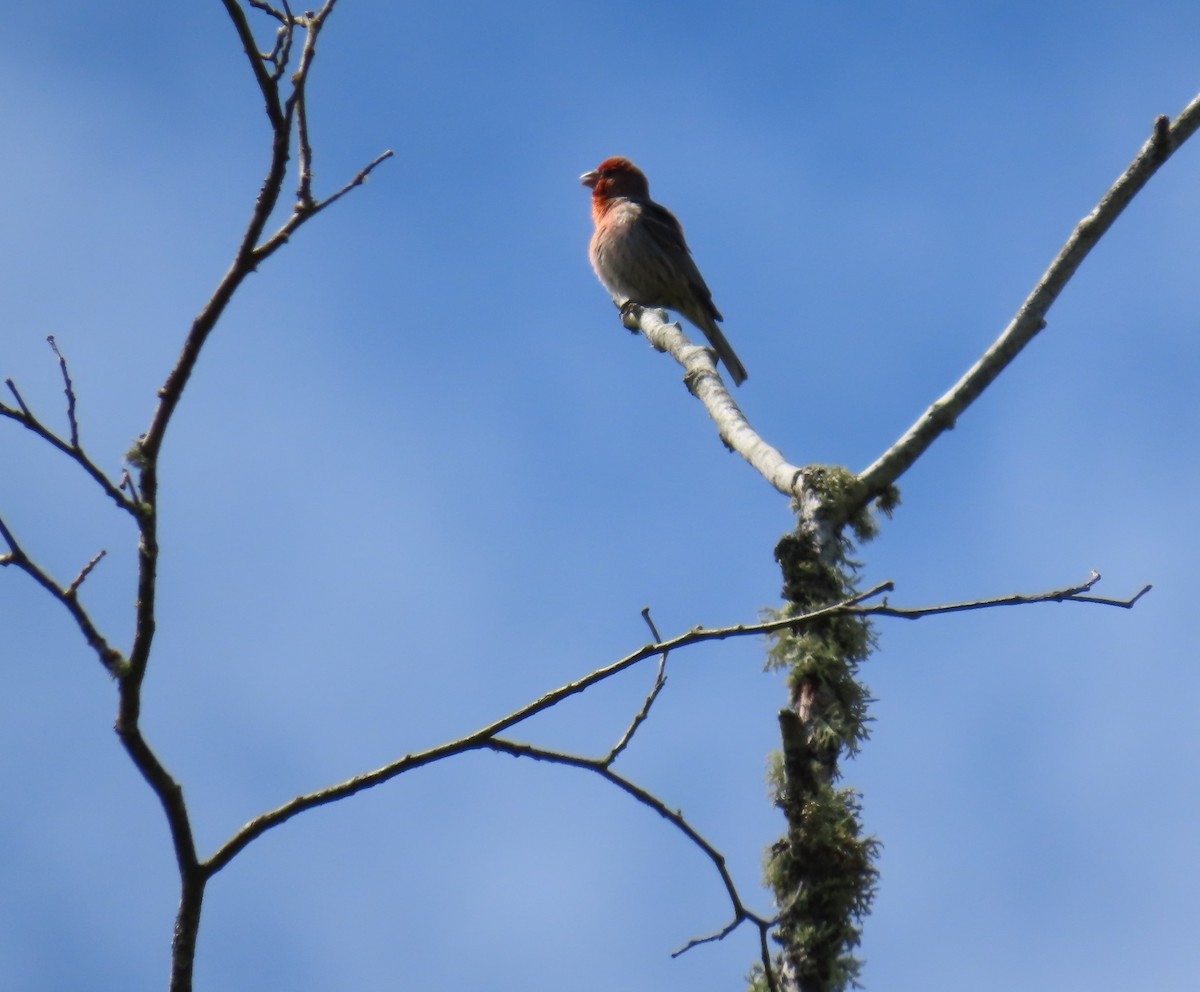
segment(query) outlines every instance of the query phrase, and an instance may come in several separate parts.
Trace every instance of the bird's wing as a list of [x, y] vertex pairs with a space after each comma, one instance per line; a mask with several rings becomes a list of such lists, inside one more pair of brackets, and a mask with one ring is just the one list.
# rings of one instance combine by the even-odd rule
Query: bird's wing
[[693, 288], [698, 299], [703, 301], [717, 320], [723, 319], [711, 300], [712, 294], [692, 257], [682, 226], [674, 214], [664, 207], [652, 201], [639, 202], [645, 229], [665, 260], [682, 269], [680, 273]]

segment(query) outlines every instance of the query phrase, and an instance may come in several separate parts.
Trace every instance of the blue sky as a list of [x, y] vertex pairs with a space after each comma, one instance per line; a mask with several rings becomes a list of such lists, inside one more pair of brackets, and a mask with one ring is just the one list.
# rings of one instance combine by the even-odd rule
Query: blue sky
[[[773, 544], [792, 524], [786, 502], [721, 446], [673, 364], [624, 331], [585, 261], [590, 211], [576, 176], [612, 153], [631, 156], [682, 222], [751, 379], [736, 395], [754, 425], [792, 461], [867, 466], [994, 340], [1054, 253], [1147, 137], [1156, 114], [1176, 114], [1197, 92], [1195, 4], [608, 4], [408, 5], [343, 1], [324, 36], [311, 88], [318, 189], [328, 193], [386, 147], [397, 152], [369, 183], [309, 226], [247, 283], [210, 343], [168, 436], [163, 466], [160, 634], [146, 692], [144, 727], [185, 790], [205, 854], [249, 818], [294, 796], [462, 734], [645, 643], [644, 605], [665, 633], [747, 621], [779, 600]], [[1132, 613], [1062, 605], [885, 624], [864, 676], [877, 699], [872, 742], [845, 771], [883, 848], [881, 889], [863, 941], [869, 989], [1184, 988], [1196, 975], [1197, 666], [1193, 626], [1200, 302], [1198, 145], [1172, 160], [1087, 262], [1028, 351], [902, 481], [903, 506], [863, 554], [865, 581], [896, 580], [893, 602], [913, 605], [1062, 586], [1101, 570], [1106, 595], [1156, 588]], [[198, 989], [738, 988], [756, 952], [749, 931], [672, 960], [671, 949], [726, 922], [728, 908], [713, 868], [660, 818], [584, 774], [480, 754], [446, 762], [283, 826], [250, 848], [211, 885], [197, 964]], [[7, 13], [0, 73], [6, 220], [0, 231], [0, 370], [48, 420], [62, 421], [61, 384], [44, 336], [53, 332], [73, 365], [85, 445], [111, 471], [140, 431], [192, 318], [227, 265], [266, 165], [265, 118], [220, 3], [142, 3], [23, 5]], [[162, 815], [113, 737], [114, 690], [57, 605], [12, 569], [0, 571], [5, 692], [0, 695], [0, 987], [33, 990], [165, 987], [176, 891]], [[621, 769], [680, 809], [725, 856], [748, 902], [767, 913], [760, 854], [781, 828], [762, 782], [785, 689], [748, 638], [672, 657], [668, 687]], [[134, 550], [130, 527], [66, 461], [11, 426], [0, 425], [0, 512], [42, 563], [67, 579], [101, 547], [110, 553], [85, 586], [85, 601], [115, 641], [130, 636]], [[603, 753], [639, 706], [653, 675], [646, 668], [538, 719], [521, 736], [547, 745]]]

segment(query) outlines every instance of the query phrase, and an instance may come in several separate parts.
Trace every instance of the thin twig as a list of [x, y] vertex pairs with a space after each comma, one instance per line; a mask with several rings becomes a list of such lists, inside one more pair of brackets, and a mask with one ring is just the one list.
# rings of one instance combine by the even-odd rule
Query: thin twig
[[116, 677], [123, 675], [126, 669], [126, 663], [120, 652], [113, 648], [100, 632], [89, 614], [79, 603], [75, 594], [79, 584], [103, 554], [90, 562], [72, 585], [64, 588], [29, 557], [3, 519], [0, 517], [0, 537], [9, 549], [8, 555], [0, 555], [0, 566], [14, 566], [24, 572], [66, 608], [87, 642], [111, 676]]
[[300, 70], [296, 74], [292, 94], [286, 105], [288, 113], [295, 116], [298, 154], [297, 212], [310, 212], [315, 202], [312, 192], [313, 170], [313, 151], [309, 136], [306, 91], [308, 69], [314, 53], [316, 40], [320, 27], [332, 4], [328, 4], [315, 18], [316, 24], [310, 23], [301, 57]]
[[[661, 654], [654, 683], [641, 708], [617, 743], [603, 761], [606, 766], [610, 766], [623, 751], [629, 746], [635, 733], [648, 716], [651, 708], [666, 684], [665, 669], [669, 653], [665, 651]], [[650, 607], [643, 607], [641, 614], [656, 641], [662, 639], [650, 615]]]
[[[648, 658], [694, 643], [733, 636], [744, 632], [746, 628], [740, 626], [717, 630], [696, 629], [672, 639], [649, 644], [617, 661], [546, 693], [534, 701], [463, 737], [415, 754], [410, 754], [374, 770], [307, 794], [300, 795], [277, 808], [260, 815], [237, 831], [207, 862], [209, 872], [214, 873], [224, 867], [253, 840], [304, 811], [349, 797], [405, 773], [451, 756], [484, 747], [499, 734], [585, 690], [622, 672]], [[776, 626], [801, 623], [828, 615], [832, 611], [851, 606], [893, 587], [891, 583], [883, 583], [874, 589], [807, 615], [778, 622]]]
[[127, 492], [130, 498], [135, 504], [139, 502], [139, 498], [137, 488], [132, 476], [128, 469], [123, 470], [121, 480], [118, 486], [119, 489]]
[[80, 445], [76, 409], [76, 397], [66, 361], [56, 343], [54, 336], [50, 335], [47, 339], [59, 362], [67, 401], [67, 412], [71, 438], [65, 440], [43, 424], [34, 413], [11, 378], [4, 380], [20, 409], [15, 409], [0, 402], [0, 416], [12, 419], [68, 456], [82, 467], [85, 471], [120, 508], [136, 517], [137, 513], [136, 500], [127, 498], [122, 491], [122, 487], [113, 483], [106, 474], [93, 462]]
[[344, 799], [410, 771], [456, 755], [485, 748], [585, 768], [599, 774], [672, 822], [704, 850], [718, 867], [735, 907], [735, 921], [716, 935], [691, 941], [676, 953], [731, 932], [744, 919], [756, 923], [762, 935], [763, 960], [771, 988], [777, 987], [770, 972], [771, 964], [766, 934], [773, 923], [744, 909], [719, 853], [686, 823], [681, 814], [670, 810], [658, 799], [610, 769], [611, 758], [590, 759], [519, 744], [500, 737], [503, 732], [650, 657], [707, 641], [759, 634], [797, 626], [842, 613], [892, 616], [912, 618], [939, 613], [1008, 605], [1025, 605], [1043, 602], [1102, 602], [1120, 606], [1132, 605], [1141, 594], [1127, 601], [1101, 601], [1085, 595], [1101, 578], [1094, 572], [1084, 584], [1030, 596], [1011, 596], [931, 607], [899, 608], [885, 604], [863, 605], [867, 601], [894, 589], [894, 582], [883, 582], [860, 594], [800, 616], [788, 617], [757, 624], [717, 628], [696, 627], [684, 634], [663, 641], [652, 626], [656, 641], [607, 666], [549, 692], [521, 708], [464, 737], [397, 760], [379, 768], [308, 794], [300, 795], [250, 821], [237, 831], [200, 867], [207, 878], [218, 872], [259, 836], [308, 810]]
[[77, 452], [79, 448], [79, 434], [76, 416], [76, 397], [65, 357], [58, 347], [54, 335], [48, 335], [47, 340], [58, 360], [64, 382], [64, 388], [67, 399], [67, 413], [70, 430], [70, 447]]
[[910, 608], [894, 608], [886, 603], [869, 607], [857, 607], [849, 611], [866, 615], [887, 616], [913, 620], [928, 616], [998, 607], [1067, 602], [1109, 606], [1130, 609], [1153, 587], [1147, 584], [1131, 598], [1123, 600], [1096, 597], [1085, 595], [1101, 578], [1101, 574], [1093, 570], [1088, 580], [1076, 586], [1035, 594], [1015, 594], [999, 597], [926, 607]]
[[[588, 770], [600, 776], [661, 816], [673, 825], [707, 856], [718, 872], [734, 910], [735, 920], [724, 930], [722, 935], [730, 932], [746, 919], [769, 927], [769, 921], [745, 908], [725, 862], [725, 857], [689, 823], [680, 811], [671, 809], [656, 796], [611, 769], [605, 761], [542, 748], [497, 737], [493, 737], [483, 744], [485, 748], [521, 757]], [[675, 953], [675, 957], [686, 950], [686, 946]], [[718, 938], [708, 937], [697, 942], [703, 942]]]
[[307, 102], [302, 91], [298, 91], [298, 98], [296, 102], [297, 141], [299, 156], [299, 172], [297, 192], [297, 210], [310, 211], [314, 205], [312, 191], [313, 171], [312, 164], [313, 152], [309, 137], [307, 110]]
[[1112, 606], [1127, 609], [1131, 609], [1141, 598], [1152, 590], [1152, 584], [1147, 584], [1129, 600], [1115, 600], [1107, 598], [1084, 596], [1080, 595], [1071, 597], [1071, 601], [1076, 602]]
[[272, 64], [271, 77], [277, 83], [285, 71], [290, 53], [292, 30], [291, 25], [282, 25], [276, 31], [276, 35], [271, 52], [263, 55], [264, 60]]
[[[758, 623], [716, 628], [697, 627], [676, 637], [648, 644], [619, 660], [542, 695], [534, 701], [461, 738], [393, 761], [372, 771], [295, 798], [259, 816], [236, 832], [207, 862], [210, 872], [219, 871], [253, 840], [304, 811], [352, 796], [407, 772], [457, 754], [484, 747], [512, 727], [649, 658], [699, 643], [760, 634], [802, 625], [840, 614], [879, 615], [909, 618], [954, 610], [1047, 602], [1089, 602], [1076, 594], [1093, 587], [1098, 576], [1079, 586], [1026, 597], [1003, 597], [944, 606], [900, 608], [883, 605], [868, 606], [863, 603], [894, 589], [894, 582], [883, 582], [862, 593], [802, 615]], [[1119, 606], [1131, 601], [1115, 601]]]
[[594, 772], [670, 822], [710, 859], [720, 876], [733, 910], [732, 920], [714, 934], [690, 940], [671, 954], [675, 958], [702, 944], [723, 939], [748, 920], [759, 929], [763, 965], [770, 987], [775, 988], [772, 966], [766, 936], [774, 922], [746, 909], [722, 854], [691, 826], [680, 811], [670, 809], [657, 797], [612, 770], [608, 759], [597, 760], [493, 737], [483, 746], [508, 754], [582, 769]]
[[[671, 957], [678, 957], [696, 947], [709, 943], [721, 941], [739, 927], [746, 917], [735, 915], [733, 919], [718, 931], [710, 934], [689, 939], [685, 944], [671, 952]], [[763, 921], [765, 925], [769, 925], [767, 921]]]
[[640, 612], [643, 619], [653, 636], [656, 642], [661, 641], [661, 636], [650, 614], [650, 607], [642, 607]]
[[17, 388], [14, 382], [11, 378], [6, 378], [5, 383], [14, 396], [22, 413], [28, 418], [32, 418], [33, 416]]
[[272, 75], [276, 83], [281, 79], [290, 62], [295, 27], [297, 23], [288, 4], [287, 0], [282, 0], [283, 12], [272, 11], [273, 15], [278, 17], [282, 22], [281, 26], [278, 30], [271, 60], [275, 66]]
[[[249, 822], [230, 838], [208, 862], [212, 873], [221, 869], [254, 839], [304, 811], [352, 796], [404, 773], [456, 754], [488, 746], [500, 733], [647, 659], [696, 644], [737, 637], [751, 636], [802, 625], [838, 614], [877, 615], [911, 618], [938, 613], [1011, 605], [1027, 605], [1044, 602], [1092, 602], [1077, 594], [1094, 586], [1098, 576], [1079, 586], [1030, 596], [1012, 596], [932, 607], [900, 608], [883, 605], [865, 606], [864, 602], [894, 589], [894, 582], [883, 582], [860, 594], [802, 615], [758, 623], [716, 628], [697, 627], [676, 637], [649, 644], [611, 664], [544, 694], [538, 699], [464, 737], [415, 754], [409, 754], [375, 770], [295, 798]], [[1121, 607], [1134, 601], [1113, 601]]]
[[26, 556], [2, 518], [0, 518], [0, 539], [3, 539], [9, 549], [9, 554], [5, 556], [4, 564], [13, 564], [22, 566]]
[[330, 196], [305, 208], [296, 210], [281, 227], [254, 250], [256, 263], [267, 258], [286, 243], [298, 227], [329, 207], [355, 188], [363, 184], [377, 166], [394, 155], [394, 150], [386, 150], [374, 159], [339, 190]]
[[304, 19], [307, 30], [301, 56], [300, 66], [293, 78], [293, 90], [285, 105], [285, 111], [289, 118], [295, 118], [298, 150], [298, 181], [296, 213], [305, 214], [310, 213], [315, 203], [312, 192], [313, 168], [313, 150], [310, 142], [307, 115], [306, 84], [319, 32], [335, 1], [328, 0], [319, 13]]
[[249, 6], [264, 12], [279, 21], [285, 25], [289, 24], [291, 20], [290, 13], [286, 18], [284, 13], [263, 0], [248, 0]]
[[125, 496], [119, 485], [115, 485], [78, 444], [77, 429], [72, 440], [63, 439], [43, 424], [25, 403], [12, 379], [5, 381], [18, 401], [19, 411], [0, 402], [0, 416], [12, 419], [68, 456], [82, 468], [120, 508], [133, 515], [137, 515], [136, 501]]
[[77, 594], [78, 590], [89, 574], [96, 566], [107, 554], [106, 550], [102, 549], [88, 562], [83, 567], [77, 576], [66, 588], [64, 592], [64, 596], [74, 598]]

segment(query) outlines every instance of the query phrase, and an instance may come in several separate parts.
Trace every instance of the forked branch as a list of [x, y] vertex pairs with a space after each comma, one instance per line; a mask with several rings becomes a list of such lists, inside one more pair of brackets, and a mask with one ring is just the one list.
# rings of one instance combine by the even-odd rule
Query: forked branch
[[[205, 884], [213, 869], [201, 866], [195, 848], [190, 819], [181, 788], [145, 738], [140, 725], [142, 684], [148, 667], [156, 626], [158, 544], [158, 465], [166, 433], [205, 343], [244, 280], [303, 224], [361, 184], [391, 152], [379, 155], [332, 195], [320, 200], [313, 194], [313, 154], [306, 103], [306, 84], [316, 54], [318, 37], [337, 0], [326, 0], [317, 12], [294, 16], [286, 0], [279, 7], [257, 0], [247, 1], [279, 23], [271, 51], [261, 53], [243, 7], [237, 0], [221, 0], [244, 49], [270, 124], [270, 152], [266, 173], [228, 269], [192, 323], [175, 364], [161, 389], [148, 429], [128, 455], [130, 467], [116, 484], [92, 462], [81, 446], [75, 389], [66, 360], [52, 336], [49, 342], [59, 362], [66, 396], [67, 437], [50, 430], [36, 415], [11, 379], [6, 383], [17, 405], [0, 404], [0, 414], [25, 427], [77, 462], [137, 524], [139, 540], [134, 634], [127, 658], [109, 644], [79, 601], [81, 588], [105, 553], [95, 555], [67, 585], [59, 582], [33, 560], [4, 521], [0, 519], [0, 566], [11, 565], [25, 572], [66, 608], [105, 667], [118, 681], [119, 695], [116, 731], [129, 756], [163, 806], [179, 868], [181, 892], [172, 957], [172, 992], [189, 992]], [[295, 207], [274, 235], [262, 238], [283, 194], [294, 134], [299, 146], [298, 181]], [[295, 50], [301, 51], [295, 71], [286, 72]]]
[[115, 484], [88, 455], [80, 444], [77, 414], [77, 397], [66, 360], [52, 334], [47, 340], [59, 364], [64, 385], [69, 435], [65, 439], [48, 427], [36, 416], [13, 380], [9, 378], [4, 381], [17, 405], [12, 407], [0, 401], [0, 417], [11, 419], [74, 460], [117, 506], [136, 517], [138, 512], [136, 501], [124, 493], [120, 484]]
[[[378, 155], [332, 195], [320, 200], [313, 192], [313, 159], [306, 88], [320, 33], [337, 0], [326, 0], [317, 12], [295, 16], [286, 0], [275, 6], [263, 0], [246, 1], [279, 24], [269, 53], [261, 51], [243, 7], [237, 0], [221, 0], [245, 51], [268, 118], [271, 148], [266, 172], [229, 268], [191, 324], [175, 365], [162, 386], [149, 426], [132, 455], [137, 481], [129, 473], [115, 485], [81, 448], [74, 387], [65, 357], [50, 338], [63, 376], [68, 431], [64, 437], [44, 426], [11, 380], [7, 383], [17, 405], [0, 404], [0, 415], [15, 421], [74, 459], [117, 505], [137, 521], [140, 543], [135, 633], [128, 658], [109, 645], [79, 601], [81, 588], [104, 554], [91, 558], [65, 586], [33, 561], [3, 519], [0, 524], [0, 565], [20, 568], [66, 608], [120, 689], [117, 731], [131, 759], [162, 804], [179, 864], [181, 889], [173, 959], [172, 990], [189, 991], [205, 884], [253, 841], [302, 812], [349, 797], [412, 770], [466, 752], [486, 750], [579, 768], [597, 775], [665, 818], [714, 864], [730, 899], [733, 919], [717, 932], [691, 940], [676, 953], [724, 937], [748, 920], [758, 928], [767, 981], [776, 988], [767, 942], [773, 922], [745, 908], [720, 852], [676, 810], [612, 769], [664, 689], [667, 654], [707, 641], [763, 634], [840, 614], [890, 616], [911, 619], [948, 612], [1056, 601], [1132, 608], [1149, 586], [1127, 601], [1091, 596], [1098, 574], [1081, 585], [1039, 594], [912, 608], [870, 602], [892, 589], [891, 582], [801, 616], [722, 628], [698, 628], [664, 641], [651, 624], [654, 641], [620, 660], [554, 690], [473, 733], [292, 800], [241, 827], [207, 860], [199, 859], [182, 790], [141, 733], [140, 694], [156, 629], [158, 465], [166, 433], [204, 346], [243, 281], [306, 222], [365, 181], [392, 152]], [[987, 386], [1045, 324], [1045, 314], [1092, 247], [1163, 162], [1200, 126], [1200, 97], [1172, 124], [1160, 118], [1153, 136], [1118, 183], [1079, 226], [1004, 333], [966, 376], [857, 480], [862, 503], [882, 495]], [[661, 659], [653, 687], [615, 746], [600, 759], [573, 755], [511, 740], [506, 731], [653, 656]], [[627, 315], [658, 348], [668, 351], [687, 368], [687, 384], [711, 412], [725, 441], [781, 492], [798, 497], [805, 491], [805, 474], [756, 434], [726, 389], [707, 350], [690, 345], [677, 325], [668, 325], [660, 312], [632, 308]], [[297, 144], [297, 187], [292, 211], [267, 235], [282, 198], [294, 139]], [[298, 50], [296, 69], [287, 73]]]
[[[885, 493], [1006, 368], [1045, 325], [1047, 313], [1089, 253], [1160, 167], [1200, 128], [1200, 94], [1172, 122], [1164, 115], [1155, 120], [1152, 134], [1125, 171], [1088, 215], [1080, 222], [999, 338], [948, 392], [932, 404], [910, 429], [868, 468], [858, 475], [857, 506], [843, 508], [848, 515]], [[669, 353], [686, 371], [685, 381], [712, 417], [725, 444], [743, 456], [768, 483], [786, 496], [805, 496], [805, 469], [792, 464], [754, 430], [726, 386], [708, 349], [693, 345], [677, 324], [668, 323], [665, 311], [628, 306], [621, 313], [626, 326], [641, 331], [656, 349]]]
[[12, 566], [24, 572], [66, 608], [88, 644], [111, 676], [118, 677], [126, 670], [126, 662], [120, 652], [108, 643], [85, 608], [79, 603], [78, 596], [79, 587], [104, 555], [103, 550], [82, 567], [81, 571], [72, 582], [64, 586], [30, 558], [4, 520], [0, 517], [0, 540], [9, 551], [0, 555], [0, 567]]
[[[657, 639], [617, 661], [551, 691], [519, 709], [470, 734], [419, 753], [407, 755], [377, 769], [308, 794], [301, 795], [245, 824], [201, 866], [208, 877], [223, 869], [254, 840], [305, 811], [345, 799], [408, 772], [454, 756], [480, 750], [491, 750], [581, 768], [599, 775], [673, 823], [715, 863], [735, 910], [733, 920], [717, 933], [688, 942], [679, 952], [726, 935], [742, 923], [750, 920], [763, 932], [764, 964], [769, 982], [773, 982], [765, 935], [772, 922], [745, 909], [719, 852], [665, 802], [611, 770], [618, 748], [602, 758], [587, 758], [515, 742], [501, 735], [522, 722], [650, 658], [708, 641], [762, 634], [786, 628], [796, 628], [840, 614], [875, 615], [912, 619], [942, 613], [1005, 606], [1071, 602], [1130, 608], [1149, 588], [1128, 600], [1108, 600], [1088, 595], [1101, 576], [1094, 572], [1085, 583], [1031, 595], [1014, 595], [923, 607], [893, 607], [886, 603], [866, 604], [893, 589], [892, 582], [881, 583], [860, 594], [803, 615], [756, 623], [714, 628], [698, 627], [669, 639]], [[657, 680], [642, 710], [646, 712], [660, 690]]]

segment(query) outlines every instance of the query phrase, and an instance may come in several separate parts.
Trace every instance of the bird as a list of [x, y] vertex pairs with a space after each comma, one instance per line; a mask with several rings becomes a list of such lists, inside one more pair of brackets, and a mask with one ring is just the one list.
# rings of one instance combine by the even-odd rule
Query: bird
[[725, 319], [712, 301], [712, 294], [692, 257], [680, 222], [670, 211], [650, 198], [648, 177], [628, 158], [618, 156], [605, 159], [600, 165], [580, 177], [581, 184], [592, 189], [592, 211], [595, 230], [589, 246], [589, 258], [598, 278], [621, 308], [630, 303], [648, 307], [659, 307], [675, 311], [702, 331], [737, 386], [746, 380], [747, 372], [716, 322]]

